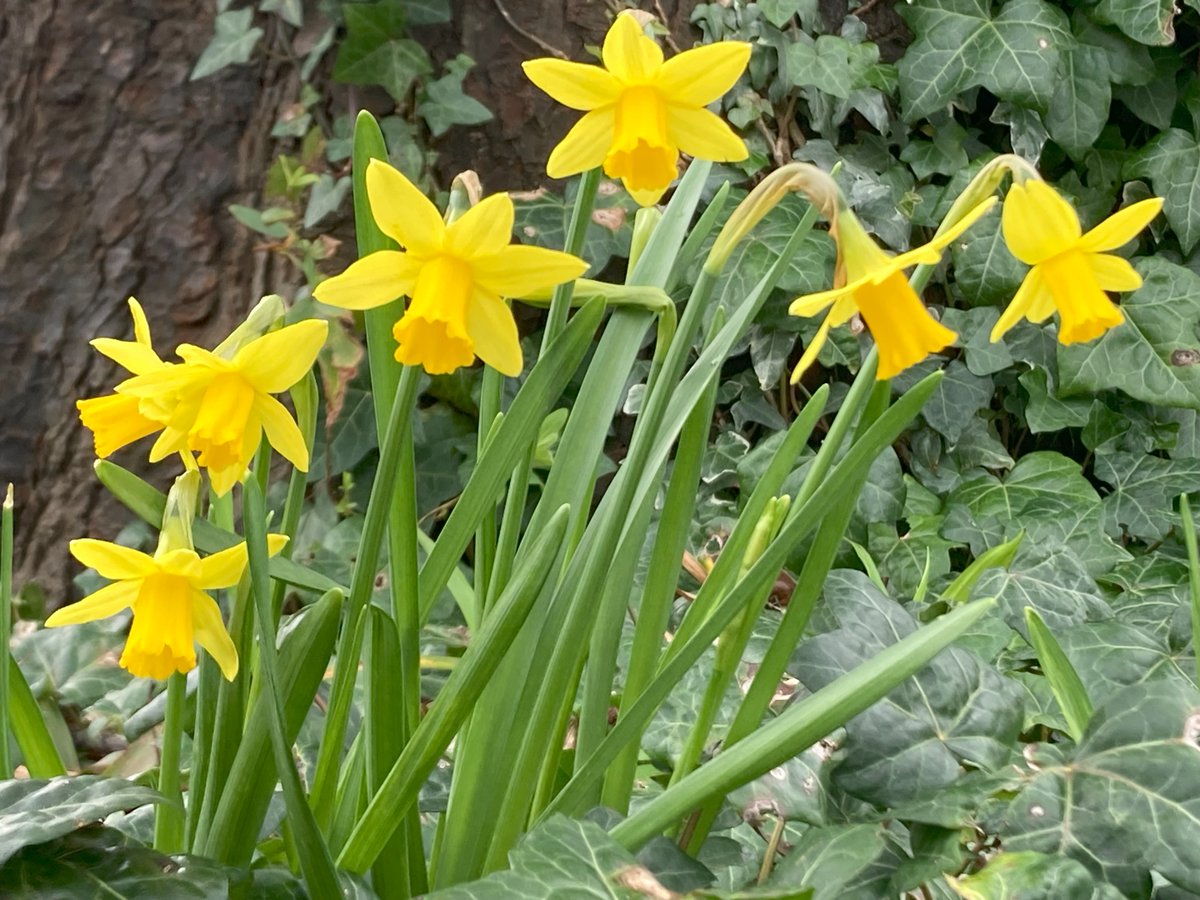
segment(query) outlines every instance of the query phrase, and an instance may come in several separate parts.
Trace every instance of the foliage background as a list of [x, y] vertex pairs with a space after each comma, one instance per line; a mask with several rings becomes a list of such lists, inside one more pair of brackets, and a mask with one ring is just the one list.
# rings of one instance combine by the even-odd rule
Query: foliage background
[[[961, 347], [896, 381], [898, 391], [938, 364], [947, 375], [918, 425], [876, 463], [810, 631], [794, 655], [785, 696], [813, 691], [950, 605], [942, 592], [984, 552], [1021, 535], [1014, 558], [984, 574], [975, 595], [999, 597], [1000, 615], [843, 731], [735, 795], [697, 863], [661, 847], [641, 861], [679, 891], [706, 882], [731, 891], [757, 876], [770, 829], [780, 821], [786, 851], [767, 881], [778, 893], [814, 887], [816, 897], [951, 896], [946, 872], [998, 897], [1002, 886], [1031, 897], [1190, 896], [1200, 895], [1200, 757], [1195, 746], [1196, 670], [1177, 495], [1200, 489], [1200, 205], [1200, 100], [1195, 57], [1199, 4], [1166, 1], [916, 0], [910, 4], [738, 1], [690, 7], [693, 37], [751, 39], [757, 46], [749, 73], [727, 100], [725, 112], [753, 146], [751, 161], [717, 173], [742, 191], [762, 169], [794, 158], [843, 167], [841, 178], [852, 204], [881, 241], [897, 251], [927, 235], [975, 168], [995, 152], [1019, 152], [1075, 201], [1087, 228], [1123, 205], [1156, 193], [1166, 199], [1165, 214], [1133, 252], [1146, 286], [1122, 300], [1128, 323], [1086, 347], [1060, 348], [1050, 327], [1019, 326], [1001, 346], [986, 336], [1024, 272], [1003, 246], [995, 212], [953, 250], [953, 274], [928, 290], [929, 303], [962, 335]], [[411, 36], [464, 12], [434, 2], [331, 5], [268, 2], [223, 10], [192, 75], [225, 77], [269, 52], [268, 31], [296, 45], [312, 21], [342, 22], [317, 58], [295, 51], [285, 64], [300, 74], [275, 121], [263, 196], [229, 210], [299, 290], [342, 265], [334, 244], [345, 209], [346, 100], [378, 103], [397, 164], [435, 190], [447, 183], [433, 150], [456, 160], [483, 118], [505, 110], [471, 98], [492, 80], [458, 55], [426, 56]], [[834, 337], [796, 394], [785, 383], [789, 365], [816, 325], [784, 314], [789, 298], [827, 283], [832, 245], [815, 235], [725, 371], [690, 553], [712, 556], [805, 392], [829, 380], [837, 399], [860, 362], [867, 338], [850, 329]], [[154, 699], [111, 662], [121, 623], [92, 625], [89, 639], [39, 630], [18, 643], [18, 657], [48, 709], [61, 712], [62, 744], [79, 746], [81, 765], [134, 774], [153, 766]], [[345, 582], [374, 458], [369, 398], [356, 372], [362, 354], [348, 328], [323, 362], [328, 413], [297, 558]], [[473, 457], [479, 373], [467, 372], [426, 385], [417, 438], [419, 505], [432, 532], [460, 489]], [[607, 888], [628, 860], [591, 824], [556, 821], [512, 865], [548, 896], [564, 887], [553, 863], [593, 859], [584, 882]], [[1074, 740], [1027, 639], [1026, 608], [1034, 608], [1059, 640], [1097, 710], [1088, 732]], [[718, 290], [728, 306], [746, 292], [745, 274], [772, 261], [804, 210], [799, 201], [779, 207], [740, 251], [743, 265]], [[593, 221], [586, 254], [596, 271], [619, 272], [629, 247], [628, 201], [608, 190]], [[700, 670], [662, 711], [642, 750], [664, 771], [677, 756], [705, 683]], [[570, 197], [533, 190], [521, 200], [517, 234], [551, 247], [560, 241]], [[454, 656], [465, 637], [448, 601], [425, 646], [431, 656]], [[791, 588], [785, 571], [758, 630], [769, 635]], [[608, 451], [614, 465], [621, 457], [629, 421], [617, 418]], [[445, 785], [431, 784], [425, 811], [436, 813]], [[624, 401], [627, 414], [640, 402], [636, 377]], [[138, 836], [136, 814], [112, 825]], [[538, 322], [525, 323], [533, 350]]]

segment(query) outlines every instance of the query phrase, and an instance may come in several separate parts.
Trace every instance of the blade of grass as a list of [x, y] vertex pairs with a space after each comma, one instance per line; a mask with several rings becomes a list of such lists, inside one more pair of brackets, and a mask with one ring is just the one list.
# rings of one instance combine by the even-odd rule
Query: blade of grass
[[[13, 520], [14, 486], [9, 482], [0, 512], [0, 699], [10, 697], [9, 678], [9, 667], [12, 619]], [[0, 779], [10, 779], [13, 773], [10, 739], [10, 717], [6, 708], [4, 715], [0, 715]]]
[[1093, 708], [1085, 687], [1068, 658], [1047, 626], [1033, 607], [1025, 607], [1025, 616], [1031, 643], [1036, 651], [1040, 666], [1067, 721], [1070, 736], [1077, 743], [1081, 741], [1093, 712]]

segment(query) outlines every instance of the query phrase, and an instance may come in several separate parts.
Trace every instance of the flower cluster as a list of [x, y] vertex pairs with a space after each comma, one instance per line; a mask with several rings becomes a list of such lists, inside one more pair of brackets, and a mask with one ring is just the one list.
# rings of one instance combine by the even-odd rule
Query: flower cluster
[[[171, 362], [157, 355], [143, 309], [131, 298], [134, 340], [95, 339], [92, 346], [130, 373], [110, 394], [77, 402], [82, 423], [92, 431], [100, 458], [154, 434], [151, 463], [179, 453], [187, 470], [172, 489], [158, 547], [153, 556], [92, 538], [71, 542], [71, 553], [113, 583], [49, 617], [51, 627], [87, 621], [132, 607], [135, 619], [120, 663], [136, 674], [159, 678], [194, 667], [196, 642], [211, 654], [229, 679], [237, 673], [238, 658], [210, 591], [235, 585], [247, 563], [244, 543], [202, 559], [192, 545], [190, 528], [202, 469], [217, 497], [227, 495], [243, 477], [264, 439], [298, 470], [308, 471], [310, 448], [291, 414], [276, 398], [307, 375], [327, 339], [327, 322], [313, 318], [271, 330], [283, 307], [268, 301], [214, 351], [183, 343]], [[815, 360], [831, 329], [859, 315], [878, 347], [877, 378], [888, 379], [955, 342], [957, 335], [931, 315], [904, 270], [936, 265], [944, 251], [995, 205], [1002, 177], [1013, 175], [1001, 214], [1004, 241], [1030, 271], [991, 334], [998, 341], [1021, 317], [1038, 323], [1059, 312], [1058, 339], [1065, 344], [1093, 340], [1124, 319], [1106, 292], [1134, 290], [1142, 281], [1129, 262], [1111, 252], [1134, 238], [1162, 208], [1158, 198], [1131, 205], [1084, 235], [1073, 207], [1021, 160], [998, 158], [968, 187], [931, 241], [894, 256], [879, 247], [823, 172], [821, 189], [806, 188], [829, 221], [838, 252], [832, 288], [793, 300], [790, 313], [808, 317], [829, 310], [792, 373], [795, 381]], [[407, 297], [407, 307], [393, 325], [396, 360], [437, 376], [481, 361], [506, 376], [518, 376], [525, 365], [517, 327], [507, 300], [535, 297], [583, 275], [589, 263], [569, 253], [513, 243], [514, 207], [507, 193], [488, 196], [449, 223], [429, 199], [396, 168], [376, 158], [365, 169], [365, 189], [377, 228], [400, 247], [368, 254], [313, 290], [318, 302], [346, 310], [368, 310]], [[681, 155], [732, 163], [748, 157], [746, 145], [709, 106], [727, 93], [742, 76], [753, 50], [747, 43], [723, 42], [682, 52], [667, 60], [632, 12], [618, 15], [601, 48], [602, 66], [539, 58], [523, 66], [530, 80], [554, 99], [584, 113], [547, 159], [547, 175], [558, 179], [600, 167], [644, 207], [657, 204], [678, 174]], [[731, 232], [739, 240], [753, 216], [744, 213]], [[287, 538], [271, 536], [270, 550], [277, 553]], [[723, 266], [731, 239], [724, 239], [718, 258]]]

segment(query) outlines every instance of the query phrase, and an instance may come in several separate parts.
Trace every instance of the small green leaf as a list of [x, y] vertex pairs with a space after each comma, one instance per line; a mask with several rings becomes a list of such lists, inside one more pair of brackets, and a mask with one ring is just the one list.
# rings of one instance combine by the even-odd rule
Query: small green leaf
[[1061, 54], [1058, 86], [1051, 99], [1045, 118], [1045, 124], [1051, 138], [1076, 158], [1081, 157], [1091, 149], [1107, 122], [1111, 97], [1110, 81], [1103, 75], [1108, 58], [1101, 49], [1080, 43], [1072, 50]]
[[463, 92], [462, 87], [466, 74], [474, 64], [470, 57], [460, 54], [457, 59], [446, 64], [447, 73], [440, 78], [425, 85], [423, 99], [418, 106], [418, 111], [426, 121], [434, 137], [439, 137], [454, 125], [474, 125], [489, 121], [493, 118], [492, 113], [481, 102]]
[[381, 0], [375, 4], [349, 3], [342, 6], [348, 32], [340, 46], [333, 73], [334, 79], [345, 83], [378, 85], [386, 89], [396, 101], [404, 100], [415, 79], [432, 72], [432, 65], [426, 52], [420, 44], [405, 37], [405, 4], [397, 0]]
[[227, 66], [247, 63], [263, 32], [261, 28], [251, 26], [254, 10], [248, 7], [219, 13], [216, 18], [214, 36], [197, 61], [188, 79], [194, 81], [212, 74]]
[[1069, 898], [1080, 900], [1118, 900], [1123, 895], [1109, 885], [1096, 882], [1091, 874], [1082, 864], [1065, 856], [1027, 851], [1023, 852], [1003, 852], [988, 860], [982, 871], [959, 878], [949, 878], [956, 895], [968, 900], [1062, 900]]

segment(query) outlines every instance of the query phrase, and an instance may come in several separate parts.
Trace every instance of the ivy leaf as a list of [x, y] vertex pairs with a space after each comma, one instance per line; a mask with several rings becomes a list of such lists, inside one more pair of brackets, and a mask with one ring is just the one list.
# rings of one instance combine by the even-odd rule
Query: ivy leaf
[[964, 898], [1020, 898], [1024, 900], [1061, 900], [1068, 897], [1077, 900], [1121, 900], [1121, 893], [1109, 885], [1097, 883], [1090, 872], [1080, 863], [1067, 857], [1026, 851], [1022, 852], [1003, 852], [990, 859], [980, 872], [960, 878], [948, 878], [956, 893]]
[[976, 306], [1006, 303], [1015, 295], [1027, 270], [1009, 251], [1002, 235], [1000, 208], [989, 211], [964, 237], [951, 245], [955, 283], [969, 304]]
[[214, 22], [214, 36], [201, 54], [189, 76], [189, 80], [194, 81], [212, 74], [227, 66], [247, 63], [263, 32], [261, 28], [251, 26], [254, 9], [248, 7], [219, 13]]
[[929, 425], [945, 437], [948, 443], [952, 445], [958, 442], [968, 422], [980, 410], [988, 407], [994, 392], [994, 386], [991, 377], [974, 375], [961, 360], [953, 360], [946, 367], [944, 377], [922, 409], [922, 414]]
[[1091, 397], [1059, 398], [1049, 383], [1049, 374], [1046, 369], [1036, 368], [1021, 373], [1017, 379], [1028, 395], [1028, 403], [1025, 409], [1026, 420], [1032, 433], [1054, 432], [1069, 427], [1082, 427], [1087, 424], [1095, 400]]
[[1042, 0], [1010, 0], [993, 16], [993, 0], [928, 0], [918, 5], [901, 6], [897, 9], [918, 37], [899, 62], [900, 90], [906, 120], [922, 118], [951, 102], [959, 94], [973, 86], [982, 86], [1001, 99], [1045, 110], [1055, 92], [1060, 51], [1069, 50], [1074, 43], [1065, 14]]
[[594, 822], [574, 820], [557, 814], [526, 835], [509, 856], [510, 870], [491, 874], [484, 879], [429, 893], [430, 900], [496, 900], [502, 898], [529, 900], [549, 900], [566, 896], [592, 896], [613, 898], [617, 900], [636, 900], [649, 894], [653, 885], [655, 895], [666, 896], [668, 892], [650, 872]]
[[[1117, 389], [1137, 399], [1166, 406], [1200, 409], [1200, 366], [1180, 365], [1189, 350], [1200, 348], [1200, 276], [1182, 267], [1158, 258], [1142, 258], [1133, 263], [1145, 281], [1140, 289], [1124, 297], [1121, 305], [1127, 321], [1093, 342], [1058, 348], [1059, 390], [1063, 396]], [[1200, 238], [1200, 205], [1193, 213]]]
[[1164, 198], [1164, 212], [1185, 254], [1190, 253], [1200, 240], [1200, 203], [1195, 202], [1200, 190], [1200, 144], [1187, 132], [1172, 128], [1159, 135], [1129, 161], [1125, 173], [1127, 177], [1144, 177], [1149, 179], [1156, 194]]
[[1040, 762], [1027, 784], [1007, 809], [1003, 831], [1007, 849], [1064, 855], [1075, 859], [1128, 897], [1150, 898], [1152, 870], [1187, 892], [1200, 892], [1200, 746], [1200, 696], [1194, 688], [1174, 681], [1157, 681], [1121, 690], [1097, 708], [1084, 739], [1069, 760]]
[[1107, 56], [1101, 49], [1084, 44], [1078, 44], [1075, 48], [1060, 55], [1059, 83], [1051, 99], [1044, 121], [1051, 138], [1076, 159], [1090, 151], [1107, 123], [1112, 94], [1109, 79], [1103, 73], [1107, 64]]
[[334, 79], [343, 83], [380, 85], [397, 101], [404, 100], [414, 80], [433, 71], [427, 54], [420, 44], [404, 37], [406, 20], [404, 6], [399, 0], [381, 0], [376, 4], [348, 3], [342, 7], [348, 33], [340, 45], [333, 72]]
[[464, 93], [462, 87], [465, 77], [474, 64], [469, 57], [462, 54], [446, 65], [447, 73], [440, 78], [427, 84], [424, 89], [422, 102], [418, 105], [418, 111], [426, 121], [434, 137], [439, 137], [454, 125], [476, 125], [490, 120], [494, 117], [484, 104]]
[[122, 779], [93, 776], [79, 776], [46, 780], [12, 780], [0, 782], [0, 864], [24, 847], [42, 843], [69, 833], [87, 823], [100, 820], [112, 813], [163, 801], [162, 796], [154, 790]]
[[855, 89], [866, 87], [866, 72], [879, 61], [879, 48], [873, 43], [852, 43], [839, 36], [821, 35], [809, 44], [807, 36], [800, 33], [797, 41], [788, 45], [784, 63], [787, 81], [796, 87], [814, 87], [821, 92], [840, 99], [848, 99]]
[[1095, 477], [1113, 486], [1113, 491], [1104, 501], [1106, 513], [1111, 521], [1123, 527], [1130, 536], [1148, 542], [1160, 540], [1166, 536], [1177, 518], [1172, 511], [1173, 500], [1181, 493], [1195, 490], [1200, 476], [1200, 459], [1166, 459], [1146, 454], [1132, 454], [1103, 447], [1096, 452]]
[[1031, 542], [1023, 544], [1012, 564], [1006, 569], [995, 568], [987, 570], [976, 585], [978, 596], [995, 596], [1004, 621], [1023, 636], [1028, 635], [1023, 611], [1029, 606], [1036, 611], [1053, 633], [1082, 622], [1105, 618], [1111, 615], [1093, 578], [1078, 558], [1065, 547], [1052, 545], [1048, 548]]
[[1174, 43], [1175, 33], [1173, 20], [1177, 10], [1174, 0], [1101, 0], [1094, 8], [1093, 14], [1097, 21], [1117, 26], [1124, 33], [1143, 44], [1165, 46]]
[[[990, 771], [1006, 762], [1022, 720], [1020, 690], [971, 652], [952, 646], [878, 703], [847, 723], [841, 765], [833, 772], [834, 783], [852, 795], [869, 802], [888, 805], [914, 799], [956, 781], [964, 764]], [[814, 619], [814, 627], [834, 627], [802, 643], [791, 659], [791, 670], [809, 690], [816, 691], [916, 629], [916, 620], [898, 604], [883, 594], [860, 571], [834, 570], [826, 579], [822, 604]]]
[[896, 870], [905, 858], [898, 839], [885, 826], [876, 824], [836, 825], [809, 829], [775, 868], [766, 885], [773, 890], [772, 896], [780, 896], [779, 891], [811, 886], [811, 900], [840, 900], [844, 898], [882, 897], [891, 895], [888, 888]]
[[1194, 671], [1194, 663], [1190, 651], [1186, 653], [1168, 648], [1164, 638], [1129, 622], [1109, 621], [1083, 623], [1056, 633], [1059, 642], [1084, 686], [1092, 703], [1105, 703], [1109, 697], [1129, 686], [1163, 680], [1190, 686], [1190, 672]]
[[299, 28], [303, 26], [303, 0], [262, 0], [259, 6], [261, 12], [273, 12], [285, 22], [294, 27]]

